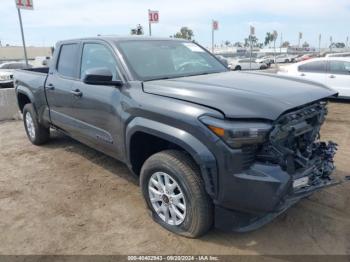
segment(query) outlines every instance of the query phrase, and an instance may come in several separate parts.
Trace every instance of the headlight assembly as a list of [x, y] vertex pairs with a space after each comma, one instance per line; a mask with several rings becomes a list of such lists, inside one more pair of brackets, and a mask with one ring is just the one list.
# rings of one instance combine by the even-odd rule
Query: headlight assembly
[[207, 116], [204, 116], [199, 119], [214, 133], [226, 142], [230, 147], [235, 148], [240, 148], [245, 145], [260, 144], [266, 141], [268, 134], [272, 127], [269, 123], [256, 121], [244, 120], [224, 120], [211, 117]]
[[11, 80], [11, 76], [9, 75], [0, 75], [0, 80], [4, 81]]

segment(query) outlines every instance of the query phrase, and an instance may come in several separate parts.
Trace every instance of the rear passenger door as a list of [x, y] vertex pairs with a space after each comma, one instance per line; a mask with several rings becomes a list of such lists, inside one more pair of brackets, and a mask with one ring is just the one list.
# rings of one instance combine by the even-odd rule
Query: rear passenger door
[[322, 61], [310, 61], [298, 66], [298, 76], [306, 79], [321, 83], [322, 84], [326, 84], [326, 61], [320, 60]]
[[326, 80], [328, 86], [339, 92], [339, 96], [343, 96], [350, 97], [350, 62], [333, 60], [328, 61], [328, 72]]
[[78, 75], [78, 60], [80, 49], [80, 42], [66, 42], [59, 47], [58, 54], [56, 60], [56, 64], [51, 66], [46, 83], [45, 87], [48, 103], [50, 110], [50, 115], [52, 123], [56, 126], [71, 134], [73, 136], [78, 131], [74, 120], [74, 101], [75, 97], [72, 91], [73, 82], [77, 81]]

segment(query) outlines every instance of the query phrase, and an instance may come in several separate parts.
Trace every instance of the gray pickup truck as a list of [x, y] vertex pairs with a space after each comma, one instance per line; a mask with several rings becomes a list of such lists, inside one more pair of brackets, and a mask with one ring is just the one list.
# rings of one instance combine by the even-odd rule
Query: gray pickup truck
[[58, 42], [50, 68], [20, 70], [15, 73], [14, 80], [19, 108], [23, 113], [25, 130], [30, 141], [37, 146], [49, 141], [51, 127], [126, 164], [139, 179], [144, 199], [155, 221], [170, 231], [189, 237], [197, 237], [208, 231], [213, 225], [222, 229], [241, 232], [253, 230], [269, 222], [299, 200], [320, 189], [337, 183], [330, 175], [334, 168], [333, 159], [337, 145], [332, 142], [320, 142], [319, 132], [327, 113], [326, 100], [337, 92], [319, 84], [276, 75], [250, 72], [231, 72], [214, 56], [196, 43], [183, 40], [135, 37], [98, 37]]

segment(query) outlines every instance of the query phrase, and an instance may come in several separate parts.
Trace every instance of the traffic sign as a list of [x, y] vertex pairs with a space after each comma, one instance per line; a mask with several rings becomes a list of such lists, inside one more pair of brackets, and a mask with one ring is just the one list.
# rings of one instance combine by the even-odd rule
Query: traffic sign
[[256, 35], [255, 34], [255, 27], [254, 26], [250, 26], [250, 36]]
[[148, 15], [149, 13], [149, 23], [158, 23], [159, 21], [159, 13], [160, 12], [156, 11], [149, 10]]
[[217, 20], [213, 20], [212, 25], [212, 29], [214, 30], [218, 30], [219, 28], [219, 24]]
[[33, 4], [33, 0], [15, 0], [16, 6], [19, 9], [27, 9], [32, 10], [34, 9]]

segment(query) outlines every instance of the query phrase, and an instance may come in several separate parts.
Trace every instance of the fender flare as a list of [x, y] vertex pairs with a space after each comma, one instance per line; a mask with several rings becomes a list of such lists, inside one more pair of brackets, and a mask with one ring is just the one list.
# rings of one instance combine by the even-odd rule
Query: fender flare
[[16, 87], [16, 95], [18, 106], [20, 106], [19, 104], [18, 95], [19, 93], [27, 96], [32, 104], [33, 104], [34, 109], [36, 110], [34, 103], [35, 105], [35, 99], [33, 94], [30, 90], [29, 88], [28, 88], [20, 85]]
[[127, 126], [125, 135], [126, 143], [127, 162], [131, 165], [130, 146], [132, 136], [137, 132], [141, 132], [158, 137], [175, 144], [183, 149], [190, 154], [196, 163], [200, 168], [203, 180], [204, 180], [206, 191], [210, 196], [214, 197], [216, 193], [217, 169], [216, 158], [202, 142], [186, 131], [165, 124], [141, 117], [136, 117]]

